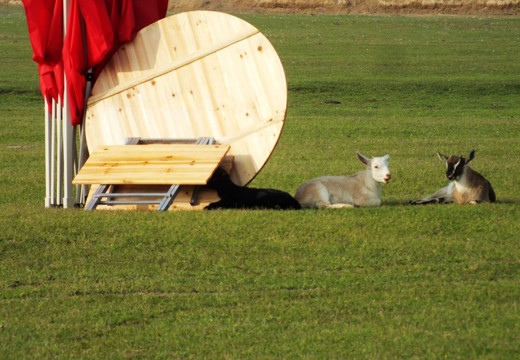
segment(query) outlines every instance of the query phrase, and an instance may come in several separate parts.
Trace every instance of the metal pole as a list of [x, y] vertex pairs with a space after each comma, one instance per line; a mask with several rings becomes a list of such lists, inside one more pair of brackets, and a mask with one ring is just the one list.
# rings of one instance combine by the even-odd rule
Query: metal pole
[[[88, 100], [91, 94], [92, 88], [92, 83], [93, 69], [89, 69], [87, 72], [87, 78], [85, 92], [85, 102], [83, 112], [83, 116], [82, 123], [80, 127], [80, 144], [78, 164], [77, 171], [79, 171], [86, 161], [89, 155], [86, 143], [85, 122]], [[76, 200], [77, 204], [81, 205], [85, 205], [88, 194], [88, 188], [86, 185], [76, 186]], [[84, 39], [84, 53], [87, 54], [86, 42]]]
[[63, 204], [64, 208], [73, 207], [74, 204], [72, 182], [73, 178], [74, 162], [73, 160], [75, 155], [74, 153], [73, 140], [73, 128], [71, 123], [70, 108], [67, 94], [65, 96], [62, 121], [63, 127], [63, 135], [62, 148], [63, 160], [62, 158], [63, 166], [63, 184], [64, 188], [63, 197]]
[[46, 170], [45, 174], [46, 188], [45, 207], [49, 207], [52, 205], [51, 192], [51, 178], [52, 174], [51, 161], [52, 153], [51, 149], [52, 125], [52, 111], [49, 107], [48, 101], [44, 98], [45, 110], [45, 170]]
[[57, 126], [56, 122], [57, 122], [58, 113], [60, 105], [54, 99], [52, 100], [51, 127], [51, 158], [50, 162], [51, 182], [51, 206], [57, 206], [56, 188], [57, 168], [56, 169], [57, 151], [57, 142], [56, 138], [57, 134], [56, 132]]
[[[63, 182], [64, 186], [63, 203], [64, 208], [73, 207], [74, 203], [72, 182], [73, 178], [73, 172], [74, 168], [73, 161], [74, 154], [73, 143], [74, 140], [73, 135], [69, 99], [67, 91], [67, 78], [64, 76], [64, 90], [63, 115], [62, 119], [63, 141], [62, 145], [63, 159]], [[66, 32], [70, 7], [70, 0], [63, 0], [63, 11], [64, 17], [63, 21], [64, 31], [64, 35]]]
[[64, 122], [63, 105], [60, 97], [57, 105], [56, 134], [56, 150], [57, 154], [56, 159], [57, 164], [56, 165], [56, 206], [62, 206], [63, 182], [63, 141], [62, 137], [63, 129], [62, 123]]
[[[80, 147], [78, 167], [78, 172], [84, 164], [89, 156], [87, 147], [86, 142], [85, 125], [85, 121], [84, 119], [80, 129]], [[80, 205], [85, 205], [88, 194], [88, 189], [87, 185], [81, 185], [81, 187], [75, 190], [79, 193], [79, 201], [76, 202]]]

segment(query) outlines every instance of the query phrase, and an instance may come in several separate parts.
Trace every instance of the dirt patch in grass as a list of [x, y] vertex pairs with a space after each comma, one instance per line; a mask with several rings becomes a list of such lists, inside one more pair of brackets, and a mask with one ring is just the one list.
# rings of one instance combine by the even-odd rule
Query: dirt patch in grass
[[[286, 14], [297, 13], [314, 14], [318, 13], [339, 14], [422, 14], [429, 15], [442, 14], [465, 15], [520, 15], [520, 0], [169, 0], [169, 11], [178, 12], [196, 10], [208, 10], [239, 13], [282, 13]], [[21, 0], [0, 0], [0, 5], [22, 6]]]
[[298, 13], [363, 14], [444, 14], [467, 15], [520, 15], [520, 0], [469, 0], [465, 1], [457, 0], [337, 0], [170, 0], [170, 10], [177, 12], [201, 9], [219, 11], [241, 13], [255, 12], [260, 13]]
[[20, 6], [22, 5], [22, 1], [18, 0], [0, 0], [0, 5], [7, 6]]

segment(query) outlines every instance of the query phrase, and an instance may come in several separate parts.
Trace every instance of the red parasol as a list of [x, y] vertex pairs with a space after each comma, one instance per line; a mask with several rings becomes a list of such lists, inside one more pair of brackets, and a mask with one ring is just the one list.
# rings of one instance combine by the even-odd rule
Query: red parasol
[[47, 101], [58, 100], [58, 95], [63, 99], [63, 71], [67, 80], [67, 90], [69, 95], [72, 125], [77, 125], [82, 122], [85, 97], [86, 74], [89, 69], [94, 68], [94, 77], [98, 74], [103, 66], [122, 43], [131, 40], [140, 29], [166, 16], [168, 0], [71, 0], [65, 38], [63, 36], [63, 0], [23, 0], [33, 52], [33, 59], [39, 64], [40, 80], [42, 94]]

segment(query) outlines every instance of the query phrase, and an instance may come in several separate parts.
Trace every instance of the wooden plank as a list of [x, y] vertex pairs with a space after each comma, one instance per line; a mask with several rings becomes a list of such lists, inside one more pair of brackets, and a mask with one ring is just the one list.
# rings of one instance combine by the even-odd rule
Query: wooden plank
[[179, 162], [196, 160], [208, 160], [212, 161], [216, 158], [223, 152], [227, 152], [230, 145], [206, 145], [184, 144], [150, 144], [148, 145], [111, 145], [98, 147], [91, 156], [88, 161], [91, 163], [117, 160], [122, 162], [127, 161], [141, 162], [150, 161], [161, 162], [166, 161]]
[[92, 154], [77, 175], [73, 182], [75, 184], [107, 184], [120, 185], [124, 184], [145, 185], [180, 184], [201, 185], [205, 184], [215, 169], [230, 149], [229, 145], [162, 144], [153, 145], [125, 145], [103, 146]]

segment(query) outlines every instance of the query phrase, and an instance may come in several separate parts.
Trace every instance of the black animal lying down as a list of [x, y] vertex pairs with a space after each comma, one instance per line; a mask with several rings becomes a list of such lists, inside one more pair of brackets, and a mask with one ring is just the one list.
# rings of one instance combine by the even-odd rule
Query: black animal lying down
[[219, 209], [301, 209], [300, 204], [289, 194], [280, 190], [270, 189], [260, 189], [238, 186], [232, 182], [227, 172], [223, 169], [218, 167], [213, 174], [207, 184], [208, 187], [217, 190], [218, 195], [222, 200], [214, 202], [205, 207], [206, 210]]

